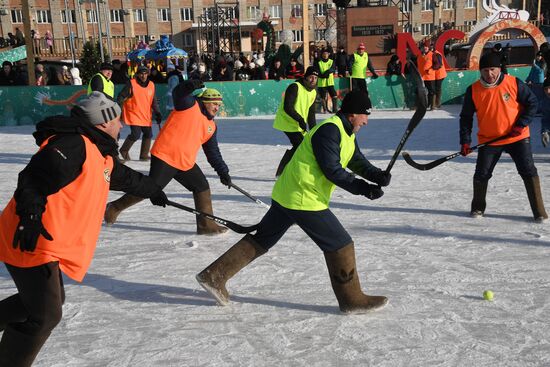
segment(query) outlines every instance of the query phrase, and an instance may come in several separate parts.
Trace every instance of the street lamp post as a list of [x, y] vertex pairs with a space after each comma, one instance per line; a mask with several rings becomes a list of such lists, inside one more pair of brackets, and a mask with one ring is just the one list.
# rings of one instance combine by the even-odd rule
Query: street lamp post
[[68, 27], [69, 39], [71, 54], [72, 62], [72, 66], [74, 69], [75, 65], [75, 54], [74, 39], [74, 35], [72, 31], [72, 25], [71, 27], [72, 21], [72, 13], [69, 12], [68, 4], [68, 0], [65, 0], [65, 11]]
[[103, 40], [102, 29], [100, 13], [99, 8], [99, 1], [95, 0], [96, 13], [98, 25], [98, 35], [100, 52], [101, 62], [105, 62], [104, 52], [103, 47]]

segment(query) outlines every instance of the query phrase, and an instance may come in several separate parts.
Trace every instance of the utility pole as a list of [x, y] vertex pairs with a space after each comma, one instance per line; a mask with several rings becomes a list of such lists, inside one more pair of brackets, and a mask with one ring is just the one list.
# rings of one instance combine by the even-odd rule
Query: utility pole
[[[69, 9], [68, 4], [68, 0], [65, 0], [65, 11], [67, 23], [69, 34], [69, 40], [71, 53], [72, 65], [73, 69], [75, 66], [75, 55], [74, 38], [74, 34], [72, 31], [72, 14]], [[75, 15], [76, 13], [76, 8], [75, 10]]]
[[36, 83], [35, 71], [33, 41], [34, 41], [31, 37], [31, 16], [30, 11], [29, 0], [22, 0], [22, 9], [23, 21], [25, 37], [25, 43], [27, 58], [27, 63], [28, 81], [29, 85], [35, 85]]

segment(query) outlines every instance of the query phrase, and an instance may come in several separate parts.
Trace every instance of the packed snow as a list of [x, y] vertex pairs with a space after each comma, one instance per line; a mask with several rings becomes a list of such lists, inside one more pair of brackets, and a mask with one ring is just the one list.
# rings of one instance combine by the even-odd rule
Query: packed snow
[[[158, 208], [146, 200], [122, 213], [113, 227], [103, 227], [92, 266], [81, 285], [65, 277], [66, 300], [63, 318], [36, 359], [35, 366], [320, 366], [549, 366], [550, 358], [550, 223], [534, 223], [523, 183], [508, 155], [503, 154], [488, 188], [486, 218], [473, 219], [468, 216], [476, 154], [465, 157], [459, 157], [429, 171], [417, 171], [399, 158], [392, 170], [393, 179], [382, 198], [372, 201], [337, 188], [330, 206], [356, 243], [357, 268], [365, 293], [388, 296], [390, 304], [378, 312], [362, 315], [341, 315], [332, 291], [322, 252], [299, 228], [293, 226], [275, 247], [228, 281], [232, 304], [222, 308], [195, 282], [196, 275], [243, 236], [232, 232], [212, 237], [195, 235], [195, 215], [172, 207]], [[272, 116], [252, 118], [218, 120], [220, 148], [235, 183], [268, 204], [277, 166], [289, 144], [285, 136], [272, 128]], [[447, 106], [442, 110], [428, 112], [404, 147], [414, 159], [423, 163], [457, 151], [459, 106]], [[363, 152], [376, 165], [385, 169], [414, 111], [375, 111], [357, 136]], [[15, 188], [18, 174], [37, 148], [31, 135], [33, 126], [0, 127], [0, 204], [5, 207]], [[223, 187], [201, 151], [198, 161], [212, 186], [214, 214], [243, 225], [256, 224], [267, 210], [233, 189]], [[532, 124], [533, 148], [546, 202], [550, 209], [550, 149], [543, 148], [540, 139], [540, 120]], [[193, 207], [192, 194], [174, 181], [165, 190], [171, 200]], [[5, 267], [0, 266], [0, 297], [5, 298], [16, 291]], [[128, 165], [147, 174], [149, 163], [132, 160]], [[482, 298], [484, 290], [494, 291], [492, 303]], [[139, 142], [130, 151], [132, 158], [139, 155]], [[110, 192], [110, 200], [120, 197], [120, 193]], [[123, 139], [129, 130], [122, 130]]]

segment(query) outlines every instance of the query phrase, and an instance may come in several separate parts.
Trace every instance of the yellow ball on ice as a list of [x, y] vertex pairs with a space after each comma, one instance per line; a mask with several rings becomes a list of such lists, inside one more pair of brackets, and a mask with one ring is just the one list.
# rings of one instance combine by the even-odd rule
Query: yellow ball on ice
[[490, 290], [485, 290], [483, 293], [483, 298], [488, 301], [493, 301], [494, 295], [492, 291]]

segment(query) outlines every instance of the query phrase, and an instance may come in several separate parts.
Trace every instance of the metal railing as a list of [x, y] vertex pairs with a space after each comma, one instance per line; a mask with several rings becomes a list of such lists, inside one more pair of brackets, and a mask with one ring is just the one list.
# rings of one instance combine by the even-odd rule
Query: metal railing
[[[33, 40], [34, 51], [36, 56], [42, 59], [72, 59], [71, 50], [69, 37], [65, 38], [54, 38], [50, 46], [45, 39], [37, 39]], [[127, 53], [133, 50], [139, 41], [137, 38], [113, 37], [111, 39], [112, 55], [110, 55], [110, 59], [125, 57]], [[83, 50], [84, 43], [88, 41], [95, 41], [91, 39], [74, 38], [75, 59], [79, 59]], [[104, 37], [104, 45], [106, 44], [106, 40]]]

